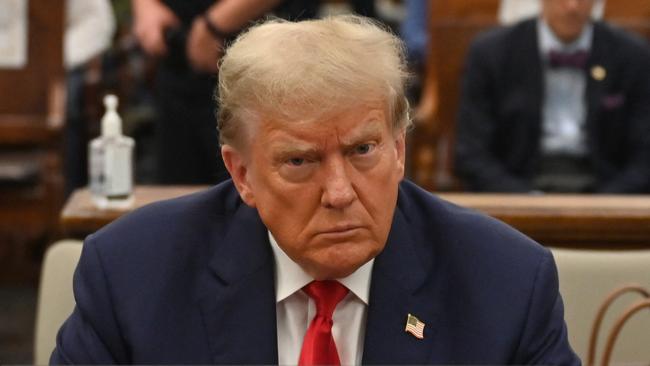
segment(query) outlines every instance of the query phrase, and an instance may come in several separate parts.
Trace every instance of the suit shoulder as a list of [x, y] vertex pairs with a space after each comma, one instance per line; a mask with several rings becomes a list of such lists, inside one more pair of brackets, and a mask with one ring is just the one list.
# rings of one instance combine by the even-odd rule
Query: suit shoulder
[[190, 238], [213, 231], [215, 226], [224, 221], [243, 204], [234, 186], [229, 180], [214, 187], [198, 192], [176, 198], [156, 202], [137, 209], [121, 217], [90, 236], [86, 241], [92, 241], [98, 244], [101, 250], [106, 250], [130, 247], [146, 248], [153, 246], [160, 248], [168, 243], [186, 242]]
[[480, 257], [482, 263], [497, 265], [515, 262], [519, 263], [518, 267], [535, 266], [545, 257], [549, 256], [549, 251], [530, 238], [503, 222], [472, 209], [463, 207], [435, 196], [425, 191], [411, 183], [405, 182], [402, 186], [405, 193], [400, 206], [416, 237], [421, 239], [420, 246], [430, 251], [463, 261], [468, 255]]
[[[502, 26], [489, 29], [477, 35], [471, 42], [466, 58], [466, 67], [470, 70], [482, 70], [481, 75], [492, 74], [494, 82], [500, 82], [506, 78], [509, 73], [519, 69], [515, 67], [518, 61], [518, 57], [527, 57], [530, 49], [531, 42], [536, 42], [536, 23], [534, 19], [530, 19], [510, 26]], [[464, 77], [468, 76], [467, 72]]]
[[518, 43], [523, 41], [536, 33], [536, 23], [535, 19], [528, 19], [509, 26], [499, 26], [488, 29], [478, 34], [472, 42], [470, 48], [473, 50], [483, 50], [487, 51], [491, 50], [498, 51], [506, 48], [507, 47], [516, 47]]

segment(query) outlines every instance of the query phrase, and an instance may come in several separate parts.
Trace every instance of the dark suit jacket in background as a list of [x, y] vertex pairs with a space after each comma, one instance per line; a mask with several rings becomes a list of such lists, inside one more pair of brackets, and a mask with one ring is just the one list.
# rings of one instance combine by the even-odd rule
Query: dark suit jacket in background
[[[458, 123], [455, 166], [457, 173], [470, 190], [524, 192], [532, 189], [530, 183], [539, 162], [542, 125], [542, 109], [544, 94], [543, 68], [539, 50], [536, 19], [530, 19], [509, 27], [489, 31], [479, 36], [471, 46], [463, 81]], [[650, 49], [643, 41], [601, 22], [595, 22], [590, 57], [585, 71], [587, 80], [586, 90], [587, 108], [586, 132], [589, 157], [597, 179], [596, 191], [614, 193], [650, 192]], [[606, 69], [606, 78], [600, 82], [592, 77], [591, 71], [596, 65]]]
[[[73, 280], [77, 306], [59, 332], [51, 363], [224, 364], [277, 364], [276, 307], [274, 285], [274, 260], [266, 229], [255, 210], [243, 204], [230, 180], [209, 190], [181, 198], [153, 204], [116, 221], [87, 239]], [[400, 184], [398, 203], [386, 248], [376, 258], [372, 273], [363, 358], [363, 363], [406, 364], [521, 364], [575, 365], [580, 363], [568, 344], [555, 264], [549, 251], [509, 227], [495, 220], [440, 200], [408, 182]], [[408, 313], [414, 314], [426, 323], [423, 341], [403, 331]]]

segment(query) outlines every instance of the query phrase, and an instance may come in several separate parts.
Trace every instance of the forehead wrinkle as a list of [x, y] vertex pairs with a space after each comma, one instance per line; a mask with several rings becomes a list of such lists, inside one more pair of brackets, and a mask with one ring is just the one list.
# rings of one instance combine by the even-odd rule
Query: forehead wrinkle
[[293, 151], [314, 151], [326, 148], [334, 141], [339, 145], [348, 145], [357, 143], [361, 140], [381, 135], [384, 128], [390, 128], [381, 109], [374, 109], [361, 115], [340, 115], [321, 121], [305, 121], [283, 122], [268, 120], [262, 124], [261, 132], [267, 135], [270, 145], [280, 150]]
[[283, 138], [279, 140], [274, 140], [269, 144], [274, 153], [282, 155], [282, 154], [299, 153], [303, 154], [310, 153], [314, 153], [318, 151], [317, 145], [295, 138], [287, 139]]

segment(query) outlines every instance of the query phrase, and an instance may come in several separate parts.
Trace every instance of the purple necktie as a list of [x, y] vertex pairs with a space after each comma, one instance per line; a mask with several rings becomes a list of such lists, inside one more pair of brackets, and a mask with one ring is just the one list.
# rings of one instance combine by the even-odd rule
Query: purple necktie
[[580, 70], [585, 68], [589, 55], [588, 51], [581, 50], [573, 52], [564, 52], [553, 50], [551, 50], [548, 55], [549, 65], [552, 68], [571, 68]]

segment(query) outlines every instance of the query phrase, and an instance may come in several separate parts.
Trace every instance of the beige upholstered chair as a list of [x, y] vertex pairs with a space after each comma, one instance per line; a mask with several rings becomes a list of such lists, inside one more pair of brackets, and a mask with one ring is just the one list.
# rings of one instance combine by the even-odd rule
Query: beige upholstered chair
[[[623, 285], [635, 283], [650, 289], [650, 250], [604, 250], [562, 249], [552, 248], [558, 268], [560, 287], [565, 306], [565, 318], [568, 328], [570, 342], [582, 360], [586, 362], [591, 328], [598, 309], [609, 293]], [[612, 364], [641, 365], [650, 365], [650, 312], [641, 311], [625, 325], [617, 340], [612, 357]], [[606, 340], [616, 320], [630, 305], [643, 299], [639, 293], [628, 293], [617, 299], [608, 310], [601, 326], [595, 361], [595, 365], [600, 365]]]
[[34, 364], [39, 365], [46, 365], [55, 346], [56, 336], [59, 328], [71, 313], [75, 305], [72, 284], [73, 274], [81, 254], [82, 242], [74, 240], [64, 240], [53, 244], [46, 252], [42, 268], [37, 309], [34, 348]]

